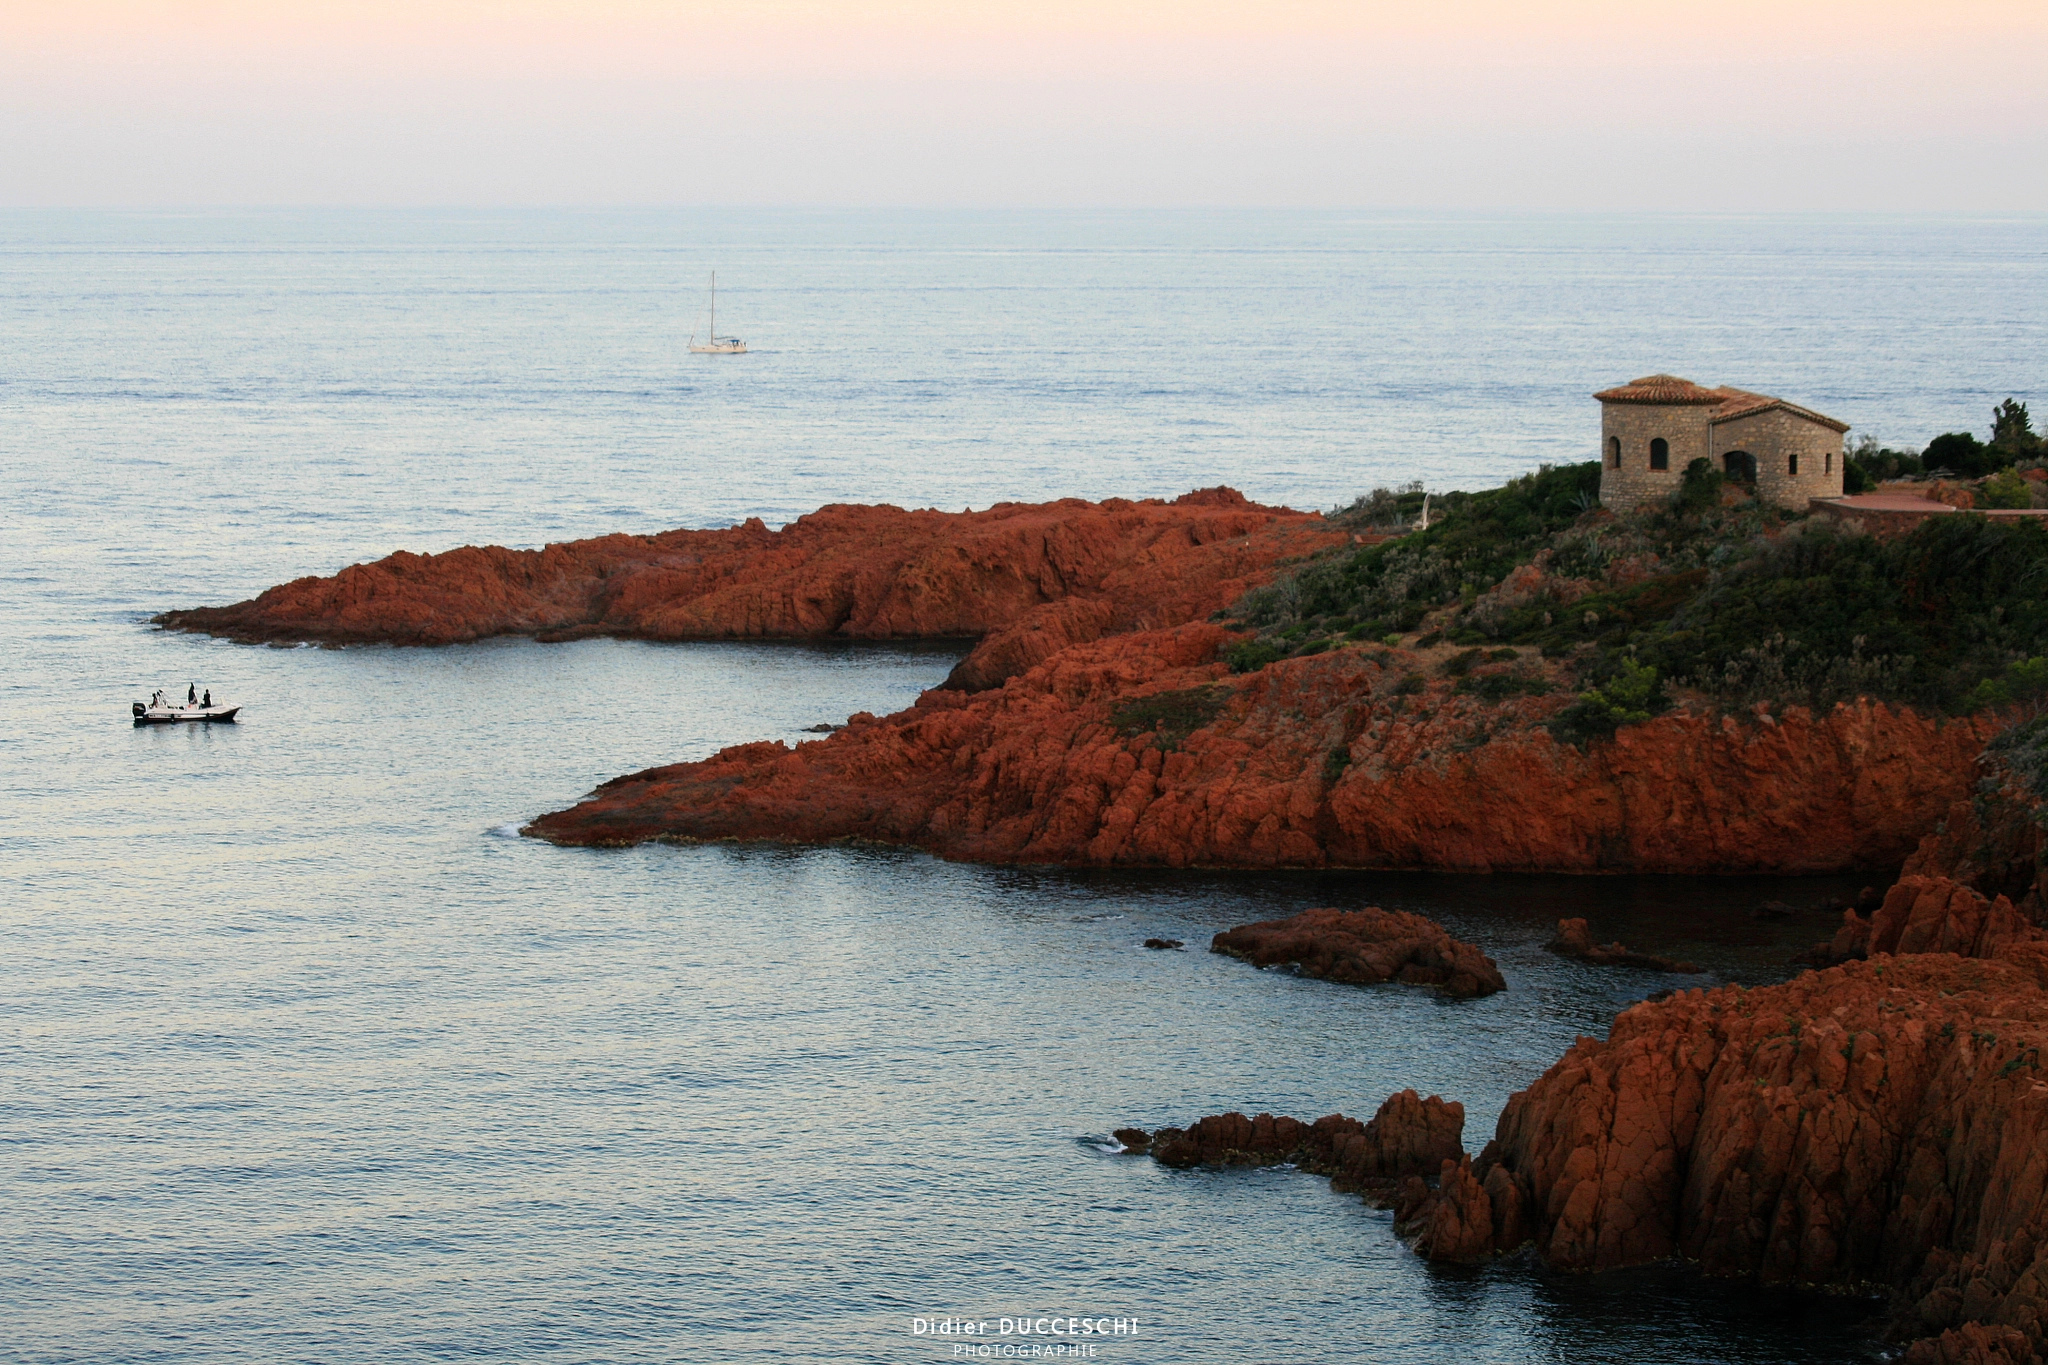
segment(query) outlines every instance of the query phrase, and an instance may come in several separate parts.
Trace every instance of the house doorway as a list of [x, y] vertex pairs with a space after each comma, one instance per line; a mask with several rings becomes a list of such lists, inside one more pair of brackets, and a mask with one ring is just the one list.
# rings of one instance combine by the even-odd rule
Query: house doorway
[[1748, 452], [1739, 450], [1724, 453], [1724, 469], [1727, 480], [1754, 487], [1757, 475], [1755, 458]]

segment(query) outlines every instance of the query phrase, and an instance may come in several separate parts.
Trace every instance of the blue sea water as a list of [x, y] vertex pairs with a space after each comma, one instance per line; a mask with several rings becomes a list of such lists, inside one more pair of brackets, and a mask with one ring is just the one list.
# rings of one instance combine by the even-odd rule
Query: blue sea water
[[[390, 552], [791, 517], [833, 500], [955, 507], [1058, 496], [1162, 496], [1224, 482], [1262, 500], [1331, 507], [1383, 482], [1472, 487], [1594, 451], [1593, 389], [1655, 369], [1784, 394], [1898, 445], [1985, 423], [1995, 400], [2042, 398], [2048, 224], [2036, 219], [1521, 217], [1267, 213], [0, 213], [0, 682], [12, 722], [0, 735], [0, 1351], [5, 1361], [919, 1361], [957, 1358], [912, 1318], [1109, 1314], [1142, 1324], [1096, 1358], [1130, 1362], [1867, 1360], [1869, 1300], [1758, 1293], [1671, 1269], [1561, 1277], [1516, 1260], [1473, 1273], [1425, 1267], [1395, 1241], [1386, 1217], [1293, 1171], [1175, 1173], [1104, 1151], [1106, 1133], [1234, 1108], [1364, 1114], [1404, 1086], [1464, 1101], [1476, 1150], [1511, 1092], [1661, 979], [1589, 969], [1539, 951], [1556, 917], [1705, 964], [1710, 980], [1770, 981], [1826, 918], [1751, 919], [1763, 898], [1809, 905], [1856, 882], [1077, 873], [973, 867], [875, 848], [560, 850], [515, 837], [516, 825], [622, 771], [907, 703], [955, 657], [935, 646], [495, 642], [439, 651], [249, 649], [151, 631], [144, 618]], [[1401, 906], [1428, 912], [1499, 958], [1511, 990], [1478, 1003], [1342, 987], [1141, 946], [1320, 904]], [[131, 730], [127, 702], [193, 680], [248, 708], [235, 729]], [[682, 346], [716, 267], [722, 327], [749, 339], [748, 357], [691, 358]]]

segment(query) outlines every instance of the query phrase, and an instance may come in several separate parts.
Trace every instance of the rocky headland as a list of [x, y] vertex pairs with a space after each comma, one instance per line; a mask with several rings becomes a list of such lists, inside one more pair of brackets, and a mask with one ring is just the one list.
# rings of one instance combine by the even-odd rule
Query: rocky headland
[[[536, 819], [528, 832], [562, 844], [619, 845], [651, 840], [861, 840], [913, 845], [953, 859], [1107, 866], [1350, 867], [1483, 871], [1810, 873], [1897, 865], [1971, 784], [1974, 761], [1999, 726], [1989, 718], [1947, 719], [1863, 699], [1829, 708], [1677, 709], [1581, 747], [1559, 739], [1547, 724], [1573, 702], [1566, 692], [1491, 700], [1441, 675], [1442, 647], [1331, 651], [1233, 675], [1221, 657], [1235, 637], [1216, 624], [1196, 623], [1071, 646], [996, 689], [976, 694], [940, 689], [886, 719], [860, 714], [828, 739], [793, 746], [767, 741], [611, 780], [577, 806]], [[1547, 665], [1519, 659], [1480, 670], [1480, 678]]]
[[772, 531], [756, 518], [731, 529], [606, 536], [527, 551], [488, 545], [426, 555], [401, 552], [332, 575], [294, 580], [231, 606], [168, 611], [154, 620], [166, 629], [207, 633], [247, 643], [446, 645], [511, 634], [556, 641], [605, 636], [674, 641], [698, 639], [980, 639], [950, 684], [971, 690], [993, 685], [1069, 644], [1117, 632], [1201, 619], [1271, 577], [1277, 565], [1350, 539], [1318, 515], [1253, 505], [1231, 489], [1192, 492], [1174, 500], [1001, 504], [981, 512], [910, 511], [890, 506], [829, 506]]

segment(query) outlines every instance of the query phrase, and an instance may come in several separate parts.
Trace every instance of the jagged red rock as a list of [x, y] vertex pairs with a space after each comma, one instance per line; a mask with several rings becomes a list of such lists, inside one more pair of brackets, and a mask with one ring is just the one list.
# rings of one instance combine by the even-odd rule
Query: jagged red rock
[[1693, 974], [1701, 969], [1694, 963], [1631, 951], [1618, 942], [1598, 944], [1593, 940], [1587, 921], [1582, 918], [1559, 919], [1556, 936], [1544, 945], [1547, 951], [1585, 961], [1595, 965], [1632, 967], [1671, 973]]
[[[1971, 782], [1971, 765], [1998, 724], [1994, 719], [1946, 720], [1864, 701], [1814, 715], [1800, 708], [1738, 716], [1679, 711], [1621, 729], [1612, 740], [1582, 750], [1553, 740], [1543, 723], [1570, 699], [1562, 694], [1489, 703], [1438, 680], [1411, 696], [1400, 685], [1424, 665], [1410, 650], [1339, 650], [1232, 677], [1218, 658], [1233, 636], [1207, 623], [1129, 633], [1063, 649], [995, 690], [929, 692], [903, 713], [857, 722], [817, 743], [739, 745], [700, 762], [651, 769], [608, 782], [577, 807], [538, 818], [528, 832], [561, 843], [608, 845], [653, 840], [887, 841], [974, 861], [1134, 866], [1355, 867], [1482, 871], [1812, 873], [1899, 864]], [[1122, 708], [1159, 693], [1214, 688], [1214, 715], [1181, 738], [1119, 726]]]
[[1497, 993], [1506, 985], [1493, 960], [1471, 945], [1452, 938], [1441, 926], [1419, 914], [1373, 908], [1351, 911], [1329, 908], [1308, 910], [1283, 919], [1239, 926], [1215, 935], [1211, 950], [1262, 966], [1297, 965], [1305, 975], [1351, 984], [1374, 984], [1391, 980], [1435, 986], [1454, 998], [1471, 998]]
[[[1919, 877], [1896, 888], [1874, 918], [1873, 956], [1767, 988], [1692, 991], [1622, 1012], [1605, 1041], [1582, 1039], [1529, 1088], [1512, 1097], [1480, 1158], [1441, 1175], [1438, 1189], [1410, 1218], [1426, 1254], [1467, 1262], [1526, 1243], [1557, 1268], [1600, 1270], [1679, 1256], [1714, 1274], [1773, 1284], [1893, 1284], [1900, 1292], [1899, 1334], [1921, 1339], [1910, 1359], [2004, 1360], [2016, 1331], [2036, 1355], [2048, 1341], [2048, 997], [2048, 938], [2010, 907], [1956, 883]], [[1997, 957], [1883, 953], [1881, 945], [1946, 944]]]
[[[1388, 1189], [1404, 1178], [1435, 1174], [1447, 1163], [1462, 1159], [1463, 1106], [1434, 1096], [1424, 1098], [1411, 1088], [1388, 1097], [1369, 1123], [1333, 1113], [1312, 1123], [1264, 1113], [1250, 1118], [1236, 1111], [1202, 1118], [1186, 1129], [1165, 1128], [1150, 1136], [1145, 1145], [1125, 1141], [1133, 1150], [1146, 1145], [1156, 1160], [1173, 1167], [1296, 1164], [1309, 1171], [1329, 1176], [1339, 1191]], [[1141, 1137], [1143, 1130], [1124, 1130]]]
[[983, 646], [960, 665], [954, 685], [969, 690], [993, 686], [1059, 649], [1109, 633], [1203, 618], [1270, 576], [1278, 562], [1341, 542], [1344, 533], [1313, 514], [1253, 505], [1230, 489], [1209, 489], [1174, 500], [1001, 504], [982, 512], [909, 511], [889, 506], [830, 506], [772, 532], [757, 519], [727, 530], [608, 536], [523, 551], [491, 546], [420, 555], [403, 552], [323, 578], [304, 577], [232, 606], [165, 612], [160, 625], [247, 641], [441, 645], [511, 633], [559, 640], [606, 634], [651, 639], [822, 637], [862, 639], [983, 637]]

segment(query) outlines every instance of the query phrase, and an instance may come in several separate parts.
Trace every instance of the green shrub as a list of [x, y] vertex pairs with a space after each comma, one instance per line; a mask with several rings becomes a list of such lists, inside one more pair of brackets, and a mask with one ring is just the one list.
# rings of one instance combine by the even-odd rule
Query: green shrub
[[1660, 678], [1655, 668], [1624, 659], [1614, 675], [1602, 685], [1582, 693], [1579, 700], [1549, 721], [1548, 728], [1557, 740], [1582, 747], [1587, 743], [1612, 736], [1619, 726], [1648, 720], [1654, 710], [1662, 709]]
[[2014, 469], [2009, 468], [1983, 481], [1979, 488], [1977, 501], [1981, 507], [1998, 509], [2018, 509], [2031, 507], [2031, 489], [2029, 483]]
[[1195, 731], [1209, 724], [1221, 713], [1230, 696], [1230, 689], [1211, 685], [1202, 687], [1158, 693], [1124, 702], [1112, 708], [1108, 718], [1110, 725], [1126, 738], [1150, 733], [1158, 748], [1170, 751], [1176, 749]]
[[1463, 678], [1455, 690], [1462, 694], [1475, 695], [1488, 702], [1499, 702], [1520, 695], [1544, 695], [1553, 690], [1552, 684], [1542, 678], [1516, 670]]
[[1399, 632], [1389, 632], [1381, 637], [1381, 644], [1390, 648], [1399, 646], [1403, 638]]
[[1672, 498], [1673, 507], [1680, 515], [1696, 515], [1719, 506], [1725, 475], [1714, 468], [1706, 457], [1699, 457], [1691, 461], [1683, 472], [1680, 485]]
[[1353, 760], [1349, 746], [1341, 745], [1332, 749], [1327, 753], [1323, 766], [1323, 779], [1326, 784], [1334, 785]]
[[2044, 447], [2043, 439], [2033, 431], [2027, 405], [2009, 397], [1994, 408], [1991, 447], [2003, 463], [2039, 456]]
[[1425, 680], [1420, 673], [1409, 673], [1400, 680], [1393, 689], [1394, 694], [1400, 696], [1416, 695], [1423, 692], [1427, 685]]
[[1817, 521], [1756, 551], [1713, 579], [1662, 627], [1635, 634], [1639, 653], [1664, 672], [1734, 703], [1777, 698], [1823, 707], [1861, 694], [1951, 709], [1963, 703], [1979, 679], [2003, 671], [2011, 657], [2048, 652], [2048, 530], [2031, 519], [1998, 520], [1961, 515], [1928, 519], [1910, 534], [1890, 541], [1841, 532]]
[[1511, 647], [1503, 647], [1492, 650], [1487, 656], [1489, 660], [1496, 662], [1514, 661], [1520, 657], [1519, 651]]
[[[1450, 492], [1432, 499], [1430, 527], [1375, 546], [1339, 552], [1303, 567], [1290, 578], [1247, 593], [1232, 609], [1237, 618], [1266, 628], [1321, 615], [1342, 614], [1361, 621], [1382, 621], [1404, 631], [1414, 629], [1429, 611], [1490, 586], [1596, 505], [1601, 465], [1594, 461], [1565, 467], [1547, 467], [1495, 489], [1478, 493]], [[1369, 503], [1379, 510], [1361, 514], [1380, 515], [1389, 505], [1381, 499]]]
[[1929, 471], [1945, 470], [1961, 478], [1978, 478], [1993, 473], [2008, 461], [2001, 458], [2000, 452], [1986, 446], [1971, 433], [1957, 432], [1939, 435], [1929, 443], [1922, 456], [1924, 467]]
[[2025, 788], [2044, 801], [2048, 801], [2048, 712], [2012, 727], [1994, 739], [1988, 748], [1999, 755]]
[[1441, 667], [1440, 672], [1445, 676], [1462, 678], [1469, 674], [1474, 665], [1481, 661], [1485, 655], [1485, 650], [1474, 648], [1465, 650], [1446, 661]]
[[1852, 494], [1872, 491], [1882, 481], [1919, 476], [1925, 472], [1926, 467], [1921, 457], [1913, 452], [1895, 450], [1881, 446], [1874, 437], [1865, 437], [1846, 455], [1844, 470], [1845, 492]]
[[1256, 672], [1286, 656], [1286, 652], [1274, 644], [1259, 640], [1244, 640], [1233, 644], [1224, 651], [1224, 660], [1232, 674]]
[[1983, 678], [1964, 700], [1962, 709], [1969, 711], [2008, 706], [2018, 702], [2036, 699], [2048, 694], [2048, 657], [2037, 656], [2012, 663], [2000, 676]]

